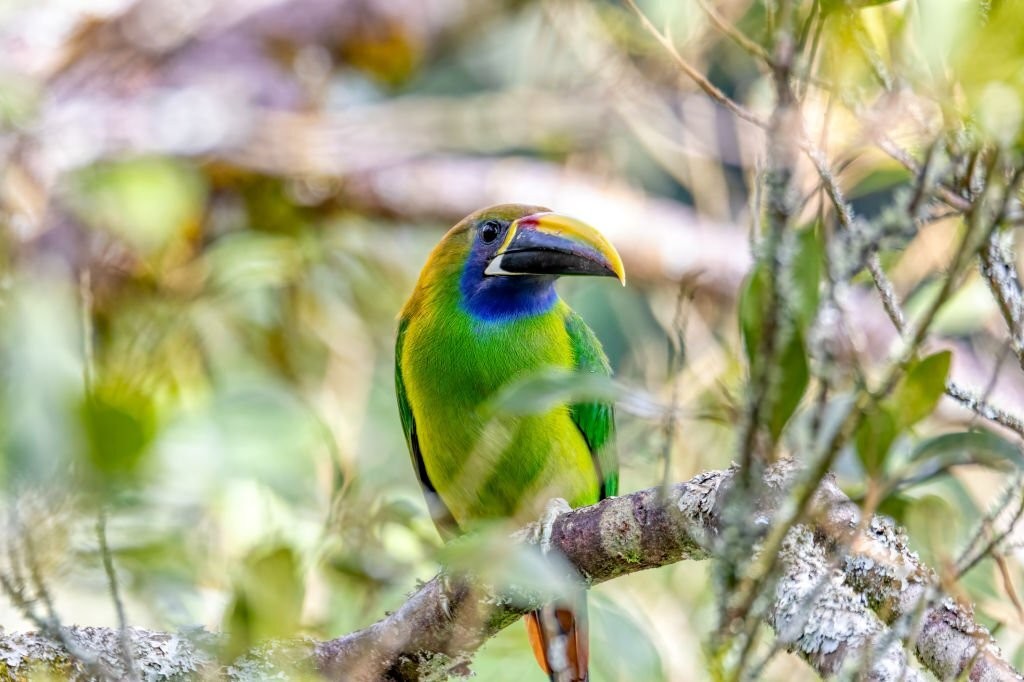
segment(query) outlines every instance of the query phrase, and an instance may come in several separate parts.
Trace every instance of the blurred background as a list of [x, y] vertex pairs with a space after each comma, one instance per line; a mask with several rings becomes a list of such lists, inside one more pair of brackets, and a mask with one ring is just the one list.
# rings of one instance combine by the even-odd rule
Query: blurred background
[[[94, 528], [102, 511], [129, 624], [157, 629], [228, 628], [239, 651], [260, 638], [302, 634], [328, 639], [372, 623], [436, 571], [440, 540], [428, 519], [399, 426], [393, 383], [394, 322], [429, 250], [449, 226], [474, 209], [504, 201], [540, 204], [587, 220], [609, 235], [625, 257], [630, 286], [624, 290], [601, 281], [564, 281], [560, 291], [594, 328], [629, 394], [618, 410], [623, 492], [656, 485], [664, 479], [681, 480], [732, 461], [746, 369], [736, 320], [735, 297], [751, 263], [752, 187], [764, 139], [700, 93], [626, 5], [606, 1], [338, 0], [5, 0], [0, 7], [0, 456], [6, 542], [31, 529], [34, 555], [64, 623], [116, 625]], [[705, 680], [702, 643], [717, 624], [710, 566], [693, 561], [619, 579], [596, 589], [592, 598], [595, 680]], [[856, 41], [867, 40], [885, 54], [902, 44], [956, 42], [967, 3], [889, 3], [857, 12], [859, 31], [825, 27], [821, 59], [857, 93], [876, 87]], [[936, 568], [952, 560], [1006, 475], [970, 470], [910, 490], [887, 510], [909, 527], [915, 548]], [[719, 88], [758, 111], [771, 104], [767, 77], [750, 56], [716, 29], [697, 1], [646, 0], [641, 8]], [[1006, 357], [997, 309], [976, 277], [944, 309], [937, 329], [955, 353], [954, 375], [991, 391], [996, 402], [1021, 406], [1022, 378], [997, 369]], [[827, 119], [825, 98], [808, 98], [808, 128], [852, 157], [841, 178], [858, 211], [871, 216], [908, 183], [908, 174], [869, 146], [842, 115]], [[958, 233], [954, 219], [937, 223], [883, 258], [909, 308], [931, 296]], [[997, 567], [988, 561], [959, 585], [1012, 655], [1024, 631]], [[869, 368], [883, 359], [896, 336], [865, 282], [847, 293], [857, 358]], [[522, 627], [516, 624], [484, 647], [472, 665], [482, 680], [539, 679]], [[912, 146], [931, 111], [913, 99], [879, 115], [894, 136]], [[717, 11], [757, 37], [765, 10], [744, 0], [727, 0]], [[970, 423], [970, 415], [947, 404], [907, 439]], [[796, 681], [815, 677], [799, 660], [776, 657], [763, 679]], [[984, 112], [998, 126], [1020, 125], [1020, 101], [1005, 93], [1004, 102]], [[18, 609], [4, 602], [0, 622], [8, 631], [31, 628]], [[840, 478], [854, 494], [861, 474], [854, 456], [842, 458]], [[802, 169], [797, 186], [812, 192], [812, 175]], [[1010, 561], [1010, 580], [1022, 584], [1020, 563]]]

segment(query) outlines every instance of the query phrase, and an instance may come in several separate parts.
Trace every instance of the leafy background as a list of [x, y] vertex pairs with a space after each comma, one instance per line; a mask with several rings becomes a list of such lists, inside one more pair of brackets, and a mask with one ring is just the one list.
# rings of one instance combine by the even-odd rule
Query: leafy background
[[[64, 623], [116, 624], [93, 526], [103, 511], [130, 624], [161, 629], [230, 629], [230, 654], [267, 636], [336, 636], [372, 623], [436, 570], [440, 541], [427, 518], [402, 439], [392, 392], [395, 317], [433, 243], [465, 212], [498, 200], [542, 203], [586, 218], [609, 233], [625, 254], [631, 285], [625, 290], [590, 281], [564, 281], [560, 290], [602, 338], [624, 390], [619, 413], [624, 492], [726, 466], [734, 459], [747, 368], [756, 364], [764, 292], [751, 253], [751, 186], [761, 144], [755, 135], [697, 92], [626, 6], [610, 2], [322, 0], [163, 3], [143, 0], [10, 1], [0, 7], [0, 458], [7, 546], [18, 547], [26, 533]], [[883, 509], [909, 528], [913, 548], [941, 572], [952, 565], [1021, 459], [1015, 447], [939, 396], [950, 364], [1009, 406], [1020, 405], [1023, 387], [1001, 345], [999, 313], [974, 275], [940, 311], [939, 339], [838, 460], [839, 481], [854, 496], [885, 485]], [[866, 91], [875, 87], [857, 41], [867, 41], [882, 57], [913, 48], [921, 70], [899, 76], [923, 84], [936, 64], [952, 65], [966, 87], [957, 96], [982, 126], [1011, 140], [1020, 135], [1023, 44], [1009, 3], [992, 4], [996, 19], [982, 24], [973, 3], [932, 0], [867, 6], [826, 24], [822, 47], [830, 74]], [[597, 680], [704, 680], [704, 643], [717, 618], [710, 564], [683, 563], [601, 585], [591, 597]], [[740, 48], [716, 31], [696, 2], [648, 1], [641, 7], [722, 90], [756, 108], [770, 101], [766, 76]], [[805, 338], [823, 277], [821, 236], [811, 201], [797, 245], [806, 315], [784, 356], [784, 386], [770, 423], [787, 451], [799, 456], [811, 340]], [[933, 296], [962, 224], [951, 218], [897, 244], [882, 257], [912, 316]], [[1008, 595], [1023, 578], [1016, 549], [1004, 576], [993, 561], [979, 562], [956, 587], [1020, 665], [1024, 660], [1022, 616]], [[842, 176], [857, 211], [873, 216], [910, 181], [891, 161], [864, 150]], [[894, 337], [864, 279], [849, 294], [861, 344], [849, 353], [870, 373], [881, 366]], [[473, 664], [481, 680], [538, 679], [520, 625], [489, 642]], [[765, 8], [740, 0], [721, 8], [744, 32], [757, 37]], [[764, 679], [813, 679], [801, 662], [781, 654]], [[16, 608], [3, 604], [0, 620], [8, 631], [32, 627]], [[849, 141], [852, 125], [837, 115], [829, 134]], [[991, 466], [960, 466], [967, 452]]]

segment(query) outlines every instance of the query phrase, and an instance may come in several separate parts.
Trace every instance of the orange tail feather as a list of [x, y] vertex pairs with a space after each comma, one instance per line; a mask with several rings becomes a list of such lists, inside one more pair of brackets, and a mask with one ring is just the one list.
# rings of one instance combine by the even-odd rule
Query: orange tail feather
[[550, 604], [524, 617], [531, 647], [539, 665], [553, 682], [589, 682], [589, 631], [585, 592], [580, 592], [573, 600], [572, 606], [562, 603]]

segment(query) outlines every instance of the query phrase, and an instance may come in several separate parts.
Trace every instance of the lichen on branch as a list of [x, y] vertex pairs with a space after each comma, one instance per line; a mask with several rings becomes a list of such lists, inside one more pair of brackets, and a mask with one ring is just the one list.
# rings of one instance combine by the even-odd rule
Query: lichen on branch
[[[875, 681], [922, 679], [903, 646], [904, 638], [912, 642], [919, 664], [944, 680], [967, 673], [972, 679], [1013, 680], [1022, 679], [1002, 657], [987, 630], [975, 622], [970, 611], [944, 596], [931, 573], [907, 547], [904, 537], [884, 521], [872, 521], [860, 537], [848, 537], [861, 526], [858, 509], [828, 477], [817, 488], [810, 523], [793, 526], [780, 552], [781, 575], [775, 584], [768, 620], [777, 632], [777, 646], [793, 649], [824, 678], [856, 669]], [[535, 586], [492, 584], [471, 576], [443, 572], [417, 589], [399, 609], [363, 630], [321, 643], [304, 640], [267, 643], [227, 666], [216, 660], [217, 635], [202, 632], [185, 635], [129, 629], [133, 655], [144, 680], [220, 677], [235, 680], [260, 679], [273, 672], [315, 669], [331, 680], [437, 680], [466, 672], [473, 653], [488, 639], [551, 596]], [[667, 489], [650, 488], [565, 513], [554, 519], [549, 542], [569, 562], [558, 568], [593, 585], [630, 573], [682, 561], [712, 558], [721, 522], [721, 503], [738, 470], [709, 471]], [[84, 680], [89, 676], [54, 642], [39, 634], [0, 635], [1, 678], [14, 679], [36, 669]], [[788, 459], [771, 466], [763, 479], [767, 493], [759, 503], [758, 518], [770, 523], [790, 486], [802, 470]], [[67, 631], [83, 649], [98, 654], [115, 677], [122, 670], [117, 629], [71, 628]], [[924, 626], [907, 636], [902, 621], [917, 612], [919, 604], [924, 606]], [[529, 527], [515, 536], [520, 544], [536, 541], [538, 534]]]

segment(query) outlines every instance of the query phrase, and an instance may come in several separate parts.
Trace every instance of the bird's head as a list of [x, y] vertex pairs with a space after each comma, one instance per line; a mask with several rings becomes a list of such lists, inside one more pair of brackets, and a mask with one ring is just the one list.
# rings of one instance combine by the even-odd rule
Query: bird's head
[[613, 276], [625, 284], [625, 275], [621, 258], [609, 241], [598, 231], [585, 223], [542, 207], [512, 204], [487, 208], [470, 215], [452, 229], [435, 251], [432, 260], [444, 259], [459, 269], [459, 288], [462, 306], [477, 318], [491, 320], [541, 313], [550, 308], [557, 300], [553, 282], [561, 275]]

